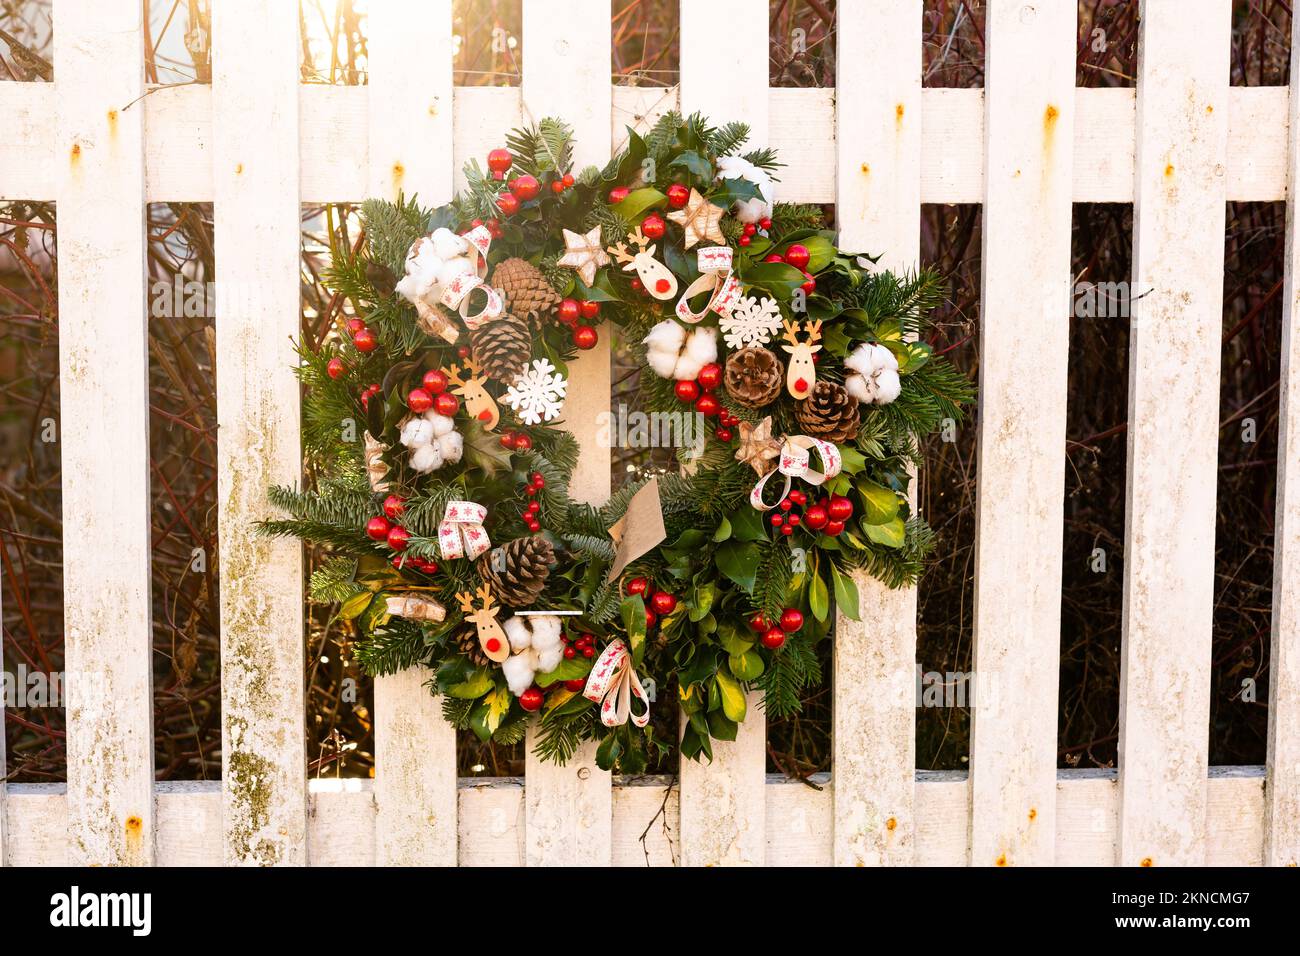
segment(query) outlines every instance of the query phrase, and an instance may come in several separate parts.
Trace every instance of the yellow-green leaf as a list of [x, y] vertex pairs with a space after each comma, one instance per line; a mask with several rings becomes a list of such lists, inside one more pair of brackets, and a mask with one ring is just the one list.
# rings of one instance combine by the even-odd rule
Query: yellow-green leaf
[[862, 525], [863, 530], [872, 541], [887, 547], [898, 548], [903, 546], [905, 539], [905, 525], [901, 516], [896, 516], [893, 520], [882, 524], [869, 524], [864, 521]]
[[487, 695], [486, 699], [487, 709], [485, 724], [490, 734], [495, 732], [504, 717], [509, 712], [511, 701], [511, 694], [507, 688], [497, 688]]
[[738, 723], [744, 720], [746, 712], [746, 701], [744, 692], [740, 682], [724, 671], [720, 670], [715, 674], [716, 686], [721, 699], [723, 713], [730, 719]]
[[368, 591], [364, 591], [356, 594], [346, 600], [341, 607], [339, 616], [344, 620], [351, 621], [364, 612], [369, 606], [375, 595]]

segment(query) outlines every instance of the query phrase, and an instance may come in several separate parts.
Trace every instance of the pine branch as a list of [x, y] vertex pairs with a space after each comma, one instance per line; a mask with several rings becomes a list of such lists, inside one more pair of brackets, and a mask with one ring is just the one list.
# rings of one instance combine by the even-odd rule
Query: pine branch
[[768, 717], [786, 717], [798, 713], [802, 707], [802, 700], [804, 689], [821, 682], [821, 670], [814, 646], [809, 640], [792, 636], [779, 651], [773, 654], [766, 670], [754, 683], [764, 694], [762, 706]]

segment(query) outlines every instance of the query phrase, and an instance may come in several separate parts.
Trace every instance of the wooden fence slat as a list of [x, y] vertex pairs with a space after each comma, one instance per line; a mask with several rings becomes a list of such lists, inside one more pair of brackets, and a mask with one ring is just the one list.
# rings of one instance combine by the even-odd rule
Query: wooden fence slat
[[[834, 640], [832, 759], [835, 865], [908, 865], [914, 860], [916, 589], [890, 589], [864, 574], [855, 575], [861, 622], [837, 613]], [[837, 111], [837, 217], [840, 247], [881, 255], [880, 267], [902, 272], [915, 270], [920, 252], [921, 0], [900, 0], [878, 6], [842, 4], [838, 12], [837, 83], [840, 88], [872, 91]]]
[[1138, 75], [1129, 410], [1123, 640], [1119, 726], [1120, 810], [1118, 858], [1121, 865], [1202, 865], [1206, 860], [1205, 821], [1221, 344], [1230, 5], [1224, 0], [1148, 0], [1142, 4]]
[[971, 720], [971, 863], [975, 865], [1051, 865], [1055, 846], [1055, 783], [1069, 311], [1076, 7], [1064, 1], [1027, 6], [1011, 0], [995, 0], [987, 6], [985, 92], [985, 192], [982, 226], [981, 373], [978, 455], [974, 627], [975, 702]]
[[[1300, 326], [1300, 244], [1297, 240], [1297, 191], [1300, 187], [1300, 55], [1292, 58], [1290, 80], [1290, 143], [1285, 251], [1279, 418], [1277, 505], [1275, 526], [1272, 641], [1270, 660], [1268, 742], [1264, 860], [1267, 865], [1300, 866]], [[1293, 48], [1300, 51], [1300, 18], [1293, 18]]]
[[298, 485], [301, 474], [299, 391], [292, 342], [299, 333], [300, 232], [298, 114], [299, 41], [297, 6], [270, 0], [224, 0], [213, 9], [213, 146], [215, 213], [215, 256], [219, 296], [216, 323], [223, 751], [224, 852], [227, 863], [242, 865], [304, 864], [307, 852], [302, 545], [293, 539], [267, 539], [254, 535], [253, 522], [273, 515], [265, 493], [268, 485]]
[[[371, 9], [368, 20], [370, 186], [367, 195], [395, 200], [399, 193], [416, 194], [425, 207], [447, 202], [452, 196], [452, 151], [447, 147], [453, 134], [451, 0], [417, 3], [380, 3]], [[379, 861], [385, 865], [455, 865], [457, 856], [456, 801], [456, 731], [441, 716], [441, 702], [423, 685], [428, 675], [417, 669], [375, 678], [376, 796]]]
[[62, 441], [63, 562], [70, 862], [82, 865], [151, 865], [154, 859], [151, 579], [149, 480], [148, 348], [145, 278], [143, 111], [137, 101], [143, 92], [142, 10], [138, 5], [61, 0], [55, 11], [54, 58], [57, 75], [57, 151], [46, 160], [58, 168], [60, 394]]
[[[572, 0], [561, 5], [540, 0], [525, 0], [523, 11], [523, 60], [522, 101], [524, 122], [539, 121], [546, 116], [559, 116], [572, 125], [575, 136], [575, 167], [603, 166], [611, 154], [611, 0]], [[611, 775], [595, 766], [595, 745], [587, 743], [563, 767], [542, 761], [533, 753], [537, 738], [534, 721], [526, 739], [526, 863], [531, 866], [556, 865], [611, 865], [612, 815]], [[580, 442], [581, 454], [570, 485], [570, 492], [576, 500], [602, 505], [611, 492], [610, 449], [598, 440], [600, 416], [609, 412], [611, 389], [611, 324], [601, 327], [599, 345], [569, 364], [569, 389], [564, 408], [564, 423]]]
[[[763, 865], [766, 856], [765, 809], [766, 730], [761, 691], [747, 694], [747, 717], [739, 727], [736, 742], [713, 741], [713, 762], [680, 760], [681, 865]], [[684, 113], [702, 112], [716, 125], [741, 120], [751, 126], [750, 147], [768, 146], [770, 130], [767, 93], [768, 5], [762, 0], [716, 0], [710, 3], [681, 4], [681, 102]]]

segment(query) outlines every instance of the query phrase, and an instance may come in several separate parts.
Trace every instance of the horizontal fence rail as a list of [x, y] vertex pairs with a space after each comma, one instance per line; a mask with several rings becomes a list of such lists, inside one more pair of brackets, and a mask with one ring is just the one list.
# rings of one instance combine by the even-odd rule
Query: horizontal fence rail
[[[922, 89], [920, 0], [876, 0], [838, 5], [838, 89], [768, 88], [765, 1], [681, 3], [681, 85], [667, 89], [610, 85], [611, 0], [524, 0], [525, 68], [520, 88], [453, 87], [451, 0], [374, 0], [369, 15], [369, 87], [300, 85], [295, 9], [281, 0], [215, 0], [212, 84], [146, 89], [139, 4], [55, 0], [54, 84], [0, 82], [0, 200], [55, 200], [59, 218], [61, 401], [115, 414], [63, 430], [67, 668], [101, 675], [109, 696], [68, 707], [68, 784], [0, 784], [0, 864], [978, 864], [1300, 864], [1300, 385], [1294, 199], [1300, 66], [1288, 87], [1229, 88], [1230, 0], [1144, 0], [1137, 89], [1074, 88], [1074, 0], [989, 0], [987, 89]], [[841, 619], [835, 653], [833, 772], [801, 784], [765, 774], [765, 726], [759, 706], [709, 765], [684, 762], [678, 778], [615, 779], [596, 768], [590, 746], [561, 768], [528, 758], [525, 779], [456, 780], [455, 735], [416, 673], [377, 680], [375, 781], [306, 779], [300, 547], [253, 538], [250, 524], [267, 513], [263, 488], [300, 477], [299, 407], [290, 340], [298, 326], [301, 205], [418, 193], [425, 205], [445, 201], [462, 182], [461, 164], [499, 145], [505, 130], [556, 113], [576, 127], [580, 165], [598, 162], [673, 108], [744, 121], [783, 158], [781, 200], [836, 204], [843, 244], [878, 253], [896, 271], [917, 266], [921, 203], [984, 204], [980, 445], [974, 646], [979, 670], [995, 670], [1008, 691], [998, 711], [975, 712], [970, 774], [914, 771], [915, 592], [859, 583], [867, 625]], [[154, 784], [152, 755], [144, 204], [151, 201], [214, 202], [218, 277], [242, 293], [216, 320], [224, 779]], [[1131, 360], [1120, 770], [1057, 770], [1056, 725], [1071, 203], [1133, 203], [1135, 310]], [[1268, 766], [1208, 768], [1207, 742], [1218, 380], [1226, 200], [1288, 202]], [[597, 413], [609, 407], [609, 336], [574, 367], [568, 419], [584, 450], [572, 491], [592, 503], [610, 495], [609, 452], [597, 443]]]

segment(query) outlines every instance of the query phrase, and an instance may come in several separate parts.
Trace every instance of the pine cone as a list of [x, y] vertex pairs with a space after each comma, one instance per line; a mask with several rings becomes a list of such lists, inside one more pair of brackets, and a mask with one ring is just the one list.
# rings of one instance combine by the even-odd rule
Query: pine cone
[[760, 347], [747, 347], [732, 353], [725, 362], [724, 383], [727, 393], [740, 404], [752, 408], [757, 408], [772, 402], [781, 392], [784, 369], [778, 358], [768, 349]]
[[478, 569], [481, 576], [492, 588], [501, 605], [513, 608], [526, 608], [536, 602], [544, 589], [550, 569], [555, 562], [554, 549], [550, 541], [541, 537], [527, 536], [514, 539], [484, 554], [478, 561]]
[[509, 385], [513, 383], [525, 369], [532, 353], [532, 332], [527, 321], [510, 312], [505, 312], [497, 318], [470, 332], [470, 344], [474, 360], [487, 378]]
[[457, 649], [476, 667], [487, 667], [492, 663], [483, 651], [479, 641], [476, 628], [471, 626], [460, 630], [456, 633], [454, 638]]
[[856, 437], [860, 424], [858, 403], [840, 384], [818, 379], [810, 398], [795, 403], [794, 416], [800, 427], [806, 434], [836, 443], [848, 441]]
[[504, 260], [495, 267], [490, 283], [502, 293], [508, 310], [536, 324], [540, 324], [540, 320], [551, 314], [562, 298], [550, 285], [541, 271], [524, 259], [516, 257]]

